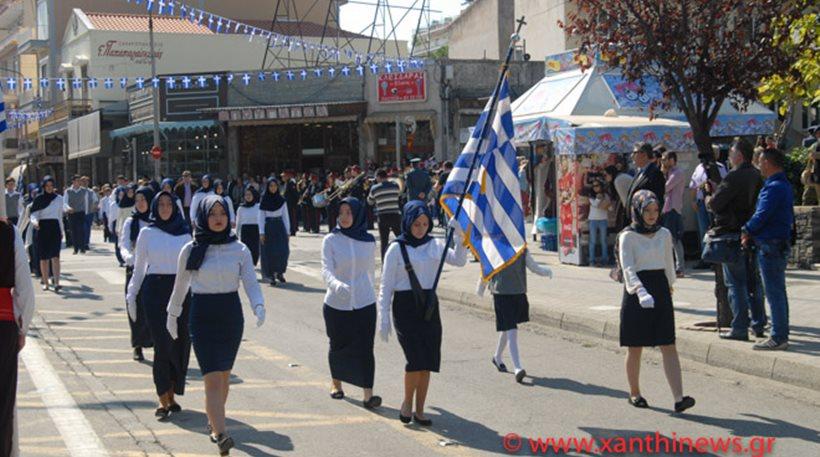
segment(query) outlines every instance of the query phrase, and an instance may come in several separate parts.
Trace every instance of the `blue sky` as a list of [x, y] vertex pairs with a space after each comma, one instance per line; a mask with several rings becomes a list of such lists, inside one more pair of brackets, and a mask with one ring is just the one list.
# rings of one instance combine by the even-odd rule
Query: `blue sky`
[[[342, 28], [349, 31], [370, 34], [369, 25], [372, 23], [376, 8], [377, 0], [351, 0], [349, 4], [342, 6], [340, 15]], [[398, 24], [396, 28], [399, 39], [409, 41], [418, 22], [420, 11], [409, 11], [400, 23], [399, 19], [408, 11], [405, 9], [391, 8], [393, 22]], [[439, 10], [438, 14], [432, 11], [430, 15], [431, 20], [443, 18], [449, 16], [456, 16], [462, 8], [462, 0], [427, 0], [427, 4], [431, 10]], [[391, 6], [400, 6], [411, 7], [415, 2], [416, 8], [420, 9], [423, 0], [387, 0]], [[376, 31], [376, 36], [381, 36], [383, 32], [380, 26]], [[387, 31], [391, 29], [389, 16], [387, 22]], [[426, 15], [422, 20], [422, 26], [426, 25]]]

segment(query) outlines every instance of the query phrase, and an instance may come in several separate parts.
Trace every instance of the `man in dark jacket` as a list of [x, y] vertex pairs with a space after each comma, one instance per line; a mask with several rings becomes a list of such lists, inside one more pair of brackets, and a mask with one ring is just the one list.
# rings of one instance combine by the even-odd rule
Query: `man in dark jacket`
[[[713, 195], [706, 200], [706, 206], [714, 215], [714, 223], [708, 234], [713, 237], [737, 236], [738, 242], [730, 244], [738, 249], [741, 229], [754, 213], [756, 200], [762, 186], [762, 179], [757, 169], [752, 166], [753, 146], [743, 139], [736, 139], [730, 150], [729, 159], [733, 168], [718, 186]], [[751, 252], [744, 248], [736, 257], [736, 261], [722, 264], [723, 279], [728, 291], [728, 297], [733, 315], [730, 332], [719, 335], [724, 339], [747, 341], [750, 324], [749, 311], [751, 311], [751, 327], [757, 337], [762, 337], [766, 321], [762, 288], [757, 267]]]
[[298, 225], [297, 209], [300, 196], [295, 178], [295, 172], [292, 170], [287, 170], [281, 174], [284, 185], [284, 197], [287, 204], [290, 220], [290, 236], [296, 236]]
[[426, 202], [429, 198], [432, 187], [432, 182], [429, 174], [426, 169], [424, 169], [421, 159], [415, 157], [411, 162], [413, 170], [406, 175], [405, 180], [407, 192], [407, 197], [408, 201], [419, 200]]
[[198, 188], [192, 181], [191, 172], [185, 169], [182, 174], [182, 180], [175, 185], [174, 192], [183, 204], [183, 213], [189, 224], [191, 223], [190, 218], [190, 207], [194, 193], [196, 192]]
[[633, 151], [632, 156], [634, 162], [637, 167], [636, 173], [629, 188], [627, 206], [631, 205], [631, 198], [638, 190], [648, 190], [654, 193], [659, 201], [659, 205], [663, 208], [665, 192], [665, 184], [666, 180], [663, 174], [656, 164], [652, 160], [654, 153], [651, 144], [647, 143], [642, 143], [637, 145]]

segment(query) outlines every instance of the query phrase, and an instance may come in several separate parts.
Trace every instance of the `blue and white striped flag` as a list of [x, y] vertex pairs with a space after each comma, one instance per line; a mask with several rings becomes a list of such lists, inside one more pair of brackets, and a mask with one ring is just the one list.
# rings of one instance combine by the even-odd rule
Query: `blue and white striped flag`
[[[494, 117], [479, 151], [478, 146], [482, 132], [489, 116], [493, 97], [488, 102], [474, 129], [470, 139], [457, 160], [442, 191], [441, 204], [450, 217], [456, 212], [460, 195], [467, 189], [463, 207], [457, 219], [466, 236], [465, 242], [481, 262], [483, 280], [488, 280], [516, 260], [525, 251], [526, 243], [520, 185], [517, 175], [518, 168], [515, 149], [512, 143], [514, 133], [507, 79], [503, 78]], [[475, 154], [478, 154], [477, 163], [470, 180], [466, 182], [471, 163]]]
[[0, 102], [0, 133], [5, 132], [7, 129], [7, 122], [5, 110], [5, 104], [2, 102]]

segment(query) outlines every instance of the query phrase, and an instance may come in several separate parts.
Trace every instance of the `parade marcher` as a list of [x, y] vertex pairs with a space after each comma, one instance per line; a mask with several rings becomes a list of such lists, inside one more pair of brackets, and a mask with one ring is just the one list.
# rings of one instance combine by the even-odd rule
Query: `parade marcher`
[[186, 211], [182, 203], [182, 201], [176, 194], [174, 190], [175, 187], [174, 180], [170, 178], [165, 178], [160, 184], [160, 191], [162, 191], [170, 193], [176, 205], [179, 209], [181, 214], [183, 214], [183, 219], [188, 219], [184, 216]]
[[152, 366], [153, 378], [160, 404], [154, 415], [161, 420], [167, 419], [172, 413], [180, 412], [181, 408], [175, 400], [175, 395], [184, 395], [185, 384], [190, 352], [190, 339], [188, 329], [189, 300], [184, 300], [178, 322], [178, 339], [172, 340], [166, 328], [167, 318], [167, 305], [174, 286], [179, 255], [184, 245], [191, 241], [190, 230], [172, 192], [162, 190], [151, 203], [150, 222], [148, 226], [140, 230], [133, 255], [134, 263], [133, 274], [128, 284], [127, 299], [128, 313], [132, 323], [138, 323], [141, 314], [147, 322], [153, 344], [154, 356]]
[[[327, 202], [327, 205], [325, 209], [326, 213], [326, 221], [328, 225], [328, 233], [330, 233], [336, 226], [340, 202], [340, 198], [337, 197]], [[323, 192], [328, 196], [332, 195], [338, 191], [339, 187], [336, 183], [336, 174], [330, 171], [327, 176]]]
[[91, 210], [87, 189], [81, 186], [81, 177], [75, 174], [72, 179], [72, 184], [70, 188], [66, 189], [64, 197], [64, 212], [68, 215], [69, 227], [74, 254], [86, 252], [87, 248], [85, 244], [85, 234], [86, 216]]
[[35, 183], [30, 183], [27, 189], [27, 194], [25, 197], [25, 203], [24, 210], [21, 216], [18, 229], [23, 239], [29, 261], [29, 267], [35, 278], [41, 278], [39, 257], [37, 253], [37, 246], [35, 240], [35, 228], [31, 221], [30, 217], [34, 200], [39, 192], [39, 186]]
[[192, 182], [191, 171], [185, 170], [182, 174], [182, 179], [174, 188], [174, 193], [182, 204], [184, 212], [184, 216], [189, 224], [189, 225], [193, 224], [190, 218], [190, 211], [194, 195], [198, 189], [196, 185]]
[[258, 223], [261, 245], [262, 277], [270, 281], [271, 285], [275, 286], [277, 281], [285, 283], [284, 274], [287, 268], [290, 250], [289, 245], [290, 222], [287, 204], [279, 190], [279, 183], [275, 177], [269, 177], [260, 201], [258, 216]]
[[376, 179], [377, 183], [371, 189], [367, 198], [369, 203], [375, 206], [378, 223], [380, 242], [380, 250], [381, 258], [383, 259], [389, 243], [390, 231], [397, 237], [401, 232], [401, 210], [399, 205], [400, 191], [399, 185], [387, 179], [387, 170], [381, 169], [376, 172]]
[[[154, 194], [153, 190], [147, 186], [142, 186], [135, 193], [133, 211], [132, 215], [125, 220], [119, 235], [119, 245], [121, 254], [126, 266], [126, 295], [132, 278], [135, 261], [134, 253], [138, 236], [141, 230], [150, 224], [151, 206]], [[129, 318], [131, 345], [133, 352], [133, 360], [138, 361], [143, 361], [144, 357], [142, 349], [153, 346], [150, 329], [144, 311], [141, 307], [137, 307], [135, 318]], [[135, 297], [138, 301], [140, 297]]]
[[332, 379], [331, 399], [344, 399], [343, 382], [349, 383], [364, 389], [363, 405], [370, 410], [381, 405], [381, 398], [372, 394], [375, 370], [374, 344], [377, 314], [374, 288], [375, 280], [375, 238], [367, 232], [366, 210], [362, 202], [352, 196], [340, 201], [338, 224], [322, 241], [322, 273], [327, 289], [324, 299], [323, 314], [330, 345], [328, 357]]
[[254, 266], [258, 263], [260, 252], [259, 209], [259, 203], [260, 199], [259, 192], [251, 185], [246, 185], [242, 202], [237, 211], [236, 231], [241, 241], [248, 247], [251, 252]]
[[220, 179], [215, 179], [213, 182], [213, 193], [224, 198], [225, 198], [228, 208], [229, 215], [232, 225], [235, 226], [236, 218], [234, 207], [232, 200], [226, 192], [226, 190], [222, 180]]
[[124, 177], [121, 175], [117, 177], [117, 185], [112, 191], [109, 201], [109, 208], [107, 213], [109, 233], [109, 241], [114, 243], [114, 252], [120, 267], [124, 267], [124, 262], [119, 251], [119, 242], [117, 229], [118, 219], [120, 211], [119, 203], [126, 194], [128, 188]]
[[529, 304], [527, 296], [527, 269], [538, 275], [552, 279], [553, 273], [549, 267], [541, 265], [534, 259], [527, 248], [523, 253], [511, 264], [496, 274], [486, 284], [481, 278], [479, 284], [479, 295], [483, 295], [484, 287], [488, 285], [493, 296], [494, 308], [496, 319], [496, 330], [499, 334], [496, 352], [492, 359], [492, 363], [499, 372], [507, 372], [507, 368], [502, 359], [503, 353], [508, 344], [513, 365], [516, 382], [521, 383], [526, 376], [526, 372], [522, 366], [519, 355], [517, 333], [517, 324], [529, 322]]
[[16, 191], [16, 180], [10, 177], [5, 180], [5, 196], [6, 212], [8, 220], [14, 225], [18, 225], [19, 219], [23, 212], [24, 208], [24, 199], [21, 193]]
[[[466, 264], [466, 249], [460, 239], [455, 240], [455, 248], [446, 248], [445, 240], [432, 238], [433, 219], [425, 203], [419, 200], [407, 202], [403, 209], [402, 234], [390, 245], [385, 256], [378, 299], [379, 313], [379, 331], [381, 339], [386, 341], [391, 331], [391, 312], [399, 342], [406, 358], [405, 375], [405, 393], [399, 416], [402, 423], [408, 423], [412, 420], [422, 426], [432, 426], [432, 421], [423, 414], [430, 378], [430, 372], [438, 372], [440, 368], [442, 328], [436, 293], [432, 288], [442, 254], [447, 249], [446, 262], [451, 265], [462, 266]], [[464, 238], [459, 231], [458, 238]]]
[[313, 197], [323, 191], [323, 186], [319, 181], [319, 177], [314, 173], [310, 173], [310, 181], [305, 188], [302, 194], [303, 215], [305, 231], [316, 234], [320, 233], [320, 209], [315, 207], [313, 203]]
[[102, 186], [101, 195], [98, 205], [98, 216], [103, 228], [103, 233], [104, 241], [107, 242], [111, 239], [108, 221], [109, 217], [108, 218], [111, 198], [111, 190], [110, 185], [106, 184]]
[[648, 404], [641, 394], [639, 379], [642, 348], [659, 346], [662, 355], [664, 371], [674, 397], [674, 410], [679, 413], [695, 405], [693, 397], [683, 396], [681, 367], [675, 343], [674, 309], [672, 299], [672, 285], [676, 280], [672, 234], [660, 225], [661, 203], [652, 192], [644, 189], [636, 192], [631, 201], [632, 223], [619, 234], [618, 244], [620, 265], [623, 272], [624, 288], [620, 319], [620, 345], [627, 348], [626, 369], [630, 392], [629, 403], [638, 408], [647, 408]]
[[42, 193], [35, 198], [30, 213], [30, 220], [36, 231], [35, 240], [38, 256], [40, 260], [41, 282], [43, 290], [48, 290], [50, 271], [53, 275], [53, 283], [55, 292], [61, 291], [61, 287], [59, 283], [60, 277], [60, 252], [62, 245], [63, 219], [63, 197], [56, 192], [54, 179], [50, 176], [45, 176], [41, 184]]
[[127, 266], [125, 260], [122, 255], [121, 247], [123, 240], [121, 233], [125, 223], [133, 214], [135, 202], [135, 194], [138, 186], [132, 184], [127, 184], [119, 194], [118, 198], [115, 202], [115, 209], [110, 216], [113, 217], [109, 223], [112, 232], [116, 234], [115, 243], [115, 252], [121, 267]]
[[6, 221], [0, 219], [0, 455], [5, 456], [16, 455], [17, 449], [13, 449], [15, 430], [15, 407], [18, 371], [18, 355], [25, 345], [25, 338], [34, 313], [34, 291], [32, 285], [26, 252], [22, 238], [13, 225]]
[[199, 207], [199, 202], [207, 196], [213, 193], [213, 180], [210, 174], [204, 174], [200, 181], [201, 186], [195, 191], [190, 204], [189, 220], [192, 225], [196, 218], [196, 212]]
[[99, 197], [90, 184], [90, 178], [87, 176], [81, 176], [81, 184], [86, 193], [88, 210], [85, 215], [84, 236], [83, 244], [87, 250], [89, 249], [90, 243], [91, 230], [93, 225], [96, 209], [99, 202]]
[[234, 440], [225, 433], [225, 405], [228, 397], [230, 377], [243, 334], [244, 319], [238, 292], [240, 280], [243, 284], [259, 326], [263, 325], [265, 318], [264, 300], [255, 273], [250, 252], [232, 233], [230, 222], [223, 198], [210, 194], [200, 201], [193, 240], [184, 246], [179, 256], [174, 287], [167, 307], [168, 317], [166, 327], [173, 340], [180, 338], [178, 327], [190, 289], [190, 307], [189, 322], [191, 339], [196, 357], [204, 378], [206, 411], [208, 419], [211, 439], [218, 447], [221, 455], [226, 455], [234, 445]]

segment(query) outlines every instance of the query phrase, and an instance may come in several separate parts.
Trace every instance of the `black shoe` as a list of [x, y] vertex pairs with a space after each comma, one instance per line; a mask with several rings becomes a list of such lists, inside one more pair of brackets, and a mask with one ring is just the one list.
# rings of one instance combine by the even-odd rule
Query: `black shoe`
[[414, 413], [413, 418], [413, 422], [421, 426], [428, 427], [432, 426], [432, 420], [430, 419], [421, 419], [417, 416]]
[[515, 372], [515, 379], [518, 384], [522, 383], [527, 374], [525, 370], [521, 369]]
[[217, 437], [217, 443], [216, 443], [218, 447], [220, 452], [220, 456], [225, 456], [229, 455], [230, 450], [235, 446], [234, 440], [228, 436], [223, 433]]
[[694, 406], [696, 401], [691, 397], [685, 395], [680, 402], [675, 402], [674, 408], [676, 413], [680, 413]]
[[284, 273], [278, 273], [276, 279], [280, 282], [284, 284], [287, 283], [283, 274]]
[[732, 340], [748, 342], [749, 340], [748, 334], [740, 334], [740, 335], [729, 332], [725, 333], [718, 334], [720, 339], [728, 340]]
[[342, 390], [338, 390], [330, 393], [330, 396], [332, 399], [339, 400], [343, 399], [345, 395], [343, 391]]
[[77, 249], [76, 251], [75, 249], [73, 252], [73, 255], [77, 255], [78, 253]]
[[498, 363], [494, 357], [492, 359], [492, 364], [496, 367], [499, 372], [507, 372], [507, 369], [504, 363]]
[[641, 396], [637, 396], [639, 397], [630, 397], [628, 398], [628, 402], [633, 406], [637, 408], [647, 408], [649, 407], [648, 402]]
[[373, 409], [378, 407], [381, 406], [382, 402], [382, 398], [378, 396], [373, 395], [367, 400], [363, 402], [363, 406], [367, 409]]
[[765, 331], [761, 329], [762, 330], [753, 330], [753, 332], [756, 338], [761, 338], [759, 339], [765, 338]]
[[143, 352], [141, 347], [137, 347], [133, 349], [133, 360], [136, 361], [144, 361], [144, 359]]
[[405, 424], [409, 424], [411, 421], [411, 416], [404, 416], [400, 411], [399, 414], [399, 418], [401, 422]]
[[180, 413], [182, 410], [181, 406], [179, 404], [175, 403], [168, 407], [168, 410], [172, 413]]
[[705, 270], [712, 269], [712, 265], [708, 263], [701, 261], [700, 260], [693, 268], [697, 270]]
[[158, 421], [165, 421], [169, 418], [170, 414], [170, 412], [168, 408], [160, 407], [155, 410], [155, 417], [156, 417]]

